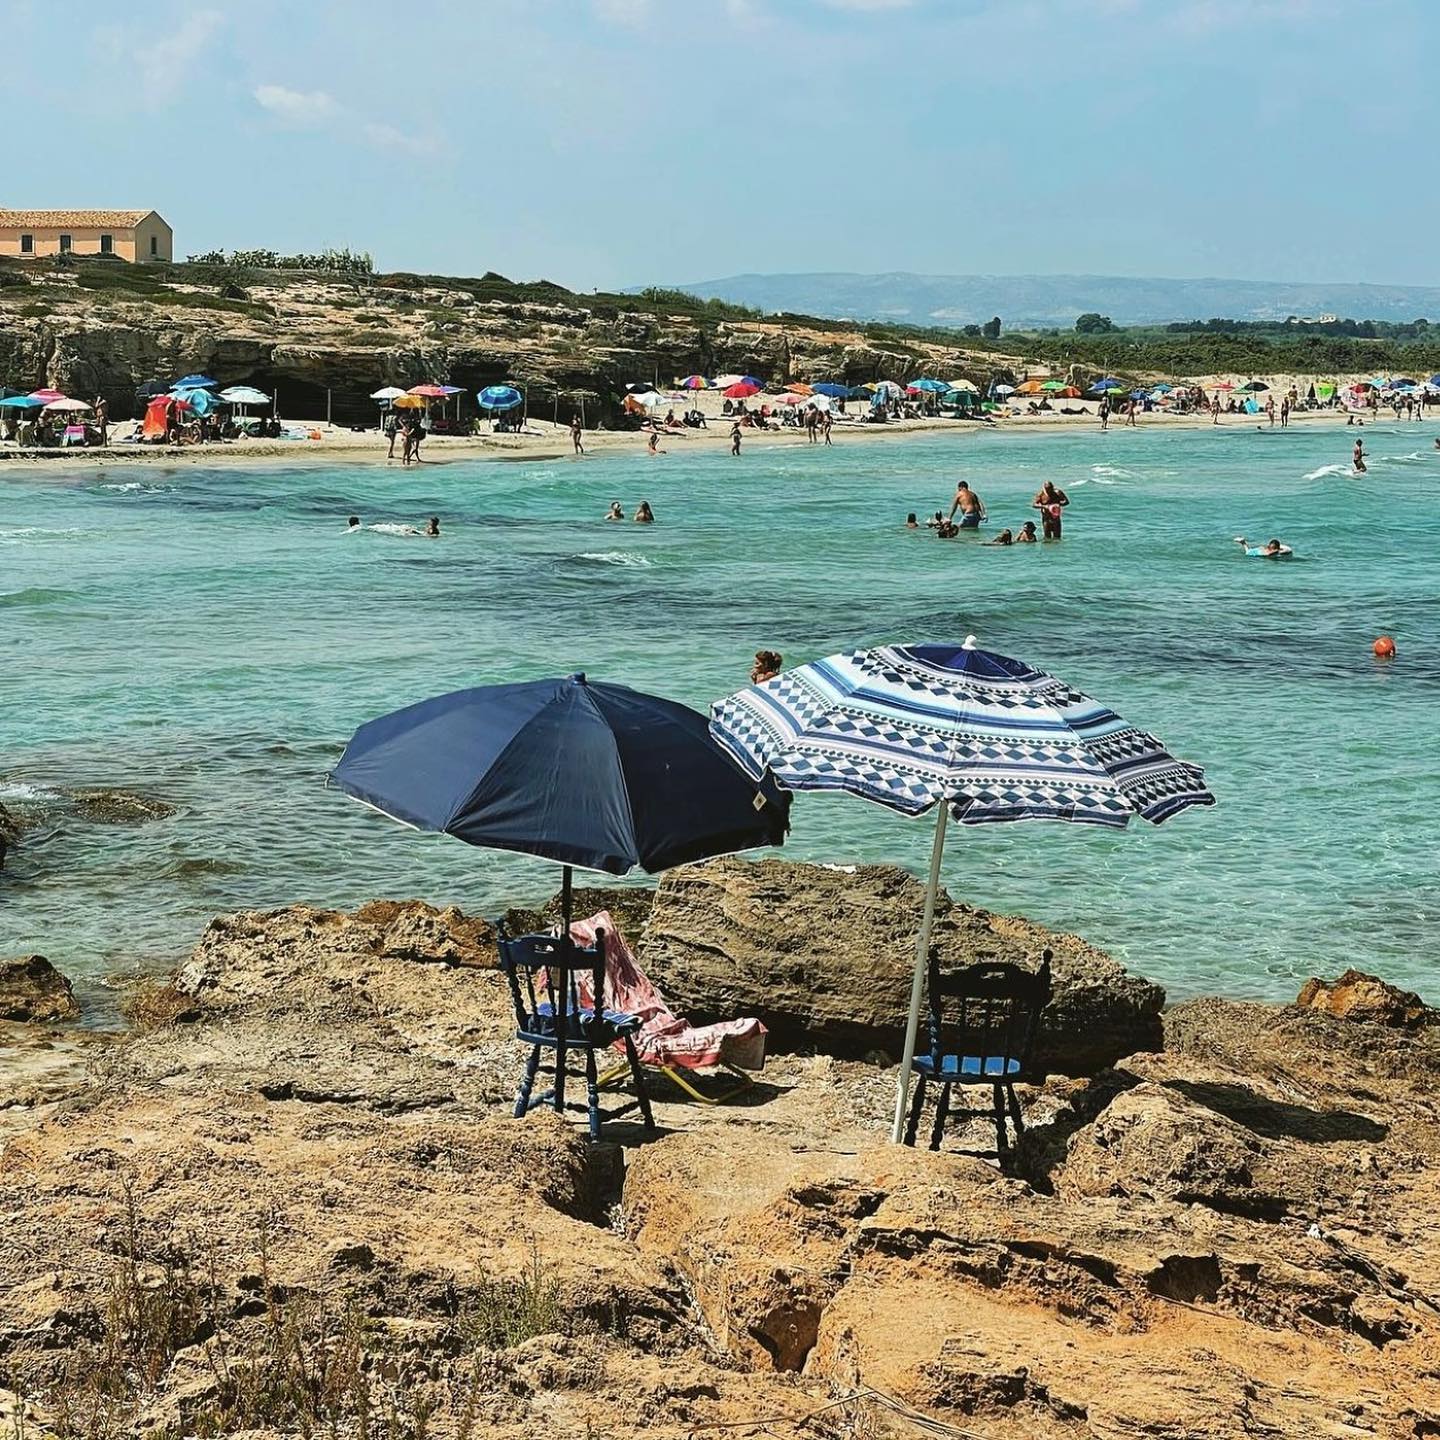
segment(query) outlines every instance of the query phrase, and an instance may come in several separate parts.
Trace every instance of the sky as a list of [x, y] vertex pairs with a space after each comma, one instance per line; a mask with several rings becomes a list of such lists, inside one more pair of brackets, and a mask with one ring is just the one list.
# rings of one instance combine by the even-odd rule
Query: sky
[[0, 206], [157, 208], [175, 227], [177, 255], [255, 246], [289, 253], [340, 245], [371, 252], [380, 268], [552, 280], [580, 289], [699, 280], [745, 272], [1069, 273], [1435, 284], [1440, 198], [1431, 151], [1440, 128], [1440, 2], [1431, 0], [834, 0], [385, 0], [148, 1], [144, 7], [105, 0], [4, 0], [0, 111], [11, 140], [0, 176]]

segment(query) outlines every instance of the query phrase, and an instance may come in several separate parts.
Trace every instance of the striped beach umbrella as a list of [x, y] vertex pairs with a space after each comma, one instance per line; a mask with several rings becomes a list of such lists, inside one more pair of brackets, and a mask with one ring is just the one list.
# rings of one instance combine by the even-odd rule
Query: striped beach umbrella
[[948, 817], [964, 825], [1040, 819], [1122, 828], [1136, 815], [1157, 825], [1188, 807], [1215, 803], [1200, 768], [1176, 759], [1156, 739], [1057, 678], [1016, 659], [976, 649], [973, 635], [962, 644], [887, 646], [847, 652], [801, 666], [732, 695], [712, 708], [711, 732], [752, 779], [768, 773], [790, 790], [844, 791], [914, 817], [936, 809], [936, 829], [915, 964], [892, 1139], [900, 1141]]

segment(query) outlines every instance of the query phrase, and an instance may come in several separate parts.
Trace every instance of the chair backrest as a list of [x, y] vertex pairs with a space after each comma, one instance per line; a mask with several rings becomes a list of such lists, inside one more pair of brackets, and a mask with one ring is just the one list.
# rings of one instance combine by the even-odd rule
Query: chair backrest
[[497, 945], [500, 966], [508, 982], [519, 1028], [525, 1028], [531, 1016], [536, 1014], [542, 992], [557, 1020], [578, 1013], [582, 1008], [575, 984], [575, 971], [586, 969], [591, 971], [596, 1014], [603, 1012], [605, 987], [605, 932], [597, 929], [594, 943], [587, 947], [577, 946], [571, 938], [548, 932], [508, 937], [502, 920], [497, 922]]
[[944, 1054], [977, 1059], [982, 1063], [957, 1078], [979, 1081], [1028, 1079], [1042, 1010], [1051, 998], [1051, 951], [1046, 948], [1039, 968], [1034, 970], [1006, 962], [980, 962], [947, 974], [941, 971], [937, 954], [932, 951], [929, 963], [930, 1052], [938, 1075]]

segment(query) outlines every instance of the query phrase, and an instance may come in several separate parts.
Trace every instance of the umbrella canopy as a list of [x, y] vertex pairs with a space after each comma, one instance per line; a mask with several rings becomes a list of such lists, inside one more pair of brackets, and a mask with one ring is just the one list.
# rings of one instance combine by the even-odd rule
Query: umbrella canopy
[[1222, 380], [1215, 383], [1211, 388], [1214, 390], [1233, 390], [1236, 388], [1233, 382], [1226, 380]]
[[911, 816], [938, 809], [924, 916], [916, 952], [905, 1049], [892, 1138], [898, 1142], [910, 1075], [948, 815], [965, 824], [1043, 819], [1122, 827], [1135, 815], [1157, 824], [1191, 806], [1215, 803], [1199, 768], [1173, 758], [1156, 740], [1062, 681], [1021, 661], [976, 649], [973, 636], [962, 644], [887, 646], [844, 653], [794, 669], [729, 697], [712, 709], [711, 732], [750, 776], [770, 775], [792, 790], [842, 790]]
[[372, 393], [369, 398], [376, 401], [383, 402], [397, 399], [408, 392], [398, 387], [392, 386], [386, 386]]
[[1431, 376], [1428, 383], [1433, 386], [1440, 386], [1440, 374], [1436, 374]]
[[1413, 379], [1404, 377], [1391, 378], [1388, 383], [1389, 387], [1394, 389], [1413, 388], [1417, 386], [1418, 382]]
[[1123, 383], [1115, 377], [1102, 377], [1092, 383], [1089, 388], [1092, 392], [1101, 392], [1108, 389], [1124, 389]]
[[505, 385], [488, 386], [478, 393], [478, 400], [482, 408], [493, 410], [507, 410], [515, 408], [523, 403], [523, 396], [520, 391], [513, 387]]
[[198, 415], [204, 416], [213, 412], [220, 403], [217, 397], [208, 390], [200, 387], [177, 387], [172, 393], [172, 397], [183, 403]]
[[851, 389], [846, 396], [847, 399], [864, 400], [869, 400], [873, 399], [873, 392], [871, 388], [863, 385], [859, 385]]
[[738, 383], [754, 386], [758, 390], [764, 388], [764, 382], [760, 379], [751, 375], [743, 375], [739, 377]]
[[58, 399], [46, 403], [43, 408], [46, 413], [59, 412], [82, 412], [91, 410], [93, 406], [83, 401], [63, 396]]
[[1026, 395], [1040, 394], [1044, 388], [1043, 383], [1037, 380], [1026, 380], [1016, 387], [1014, 393]]
[[873, 384], [872, 388], [876, 399], [886, 400], [900, 397], [904, 392], [903, 388], [896, 382], [886, 380], [882, 380]]
[[1244, 392], [1258, 393], [1267, 391], [1271, 388], [1267, 383], [1256, 380], [1252, 380], [1239, 387]]
[[136, 398], [151, 399], [159, 395], [168, 394], [171, 388], [167, 383], [158, 381], [151, 381], [136, 387]]
[[797, 394], [788, 393], [778, 396], [775, 402], [777, 405], [796, 406], [801, 405], [806, 403], [808, 397]]
[[831, 400], [826, 396], [817, 394], [807, 398], [807, 407], [822, 412], [829, 412], [831, 408]]
[[43, 405], [58, 400], [66, 398], [63, 393], [52, 388], [42, 388], [31, 393], [31, 398], [38, 401]]
[[16, 395], [0, 399], [0, 406], [15, 409], [40, 409], [46, 402], [29, 395]]
[[733, 399], [749, 398], [758, 393], [761, 387], [757, 384], [741, 380], [727, 387], [723, 393], [726, 398]]
[[1054, 393], [1063, 391], [1070, 388], [1064, 380], [1053, 379], [1041, 383], [1041, 390], [1048, 393]]
[[391, 402], [393, 408], [416, 409], [426, 408], [427, 402], [425, 397], [403, 394]]
[[171, 390], [178, 390], [190, 388], [208, 388], [217, 387], [219, 382], [203, 375], [192, 374], [183, 377], [174, 382]]
[[926, 393], [942, 393], [950, 388], [945, 382], [929, 377], [920, 377], [907, 383], [908, 390]]
[[808, 397], [814, 393], [814, 389], [809, 385], [802, 382], [798, 382], [785, 385], [786, 392], [804, 397]]
[[253, 387], [245, 386], [234, 386], [220, 392], [219, 398], [227, 403], [242, 405], [258, 405], [270, 403], [271, 397]]
[[963, 391], [975, 394], [979, 394], [979, 387], [973, 382], [963, 378], [958, 378], [948, 382], [947, 388], [952, 391]]
[[849, 398], [852, 392], [849, 386], [835, 382], [821, 382], [812, 387], [814, 394], [826, 396], [832, 398]]
[[1016, 388], [1003, 383], [992, 385], [991, 390], [991, 394], [995, 396], [1007, 396], [1014, 393]]
[[693, 390], [703, 390], [713, 388], [712, 382], [705, 377], [697, 374], [686, 377], [679, 382], [679, 388]]
[[426, 383], [409, 388], [408, 394], [429, 398], [440, 399], [457, 392], [439, 385], [431, 383]]
[[1157, 382], [1152, 388], [1152, 392], [1165, 393], [1170, 393], [1175, 387], [1167, 382]]
[[329, 779], [347, 794], [407, 825], [448, 834], [473, 845], [532, 854], [564, 864], [621, 875], [637, 867], [653, 872], [720, 854], [784, 842], [790, 799], [772, 782], [750, 780], [712, 739], [703, 716], [678, 702], [576, 676], [488, 686], [445, 694], [370, 721], [357, 730]]

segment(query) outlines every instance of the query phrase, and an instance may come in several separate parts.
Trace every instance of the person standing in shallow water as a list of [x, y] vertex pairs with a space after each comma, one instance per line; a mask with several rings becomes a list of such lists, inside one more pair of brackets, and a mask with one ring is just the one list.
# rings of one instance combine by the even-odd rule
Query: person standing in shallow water
[[1062, 538], [1062, 510], [1070, 503], [1067, 495], [1050, 481], [1046, 481], [1032, 502], [1032, 507], [1040, 510], [1042, 517], [1043, 537], [1047, 540], [1058, 540]]
[[730, 452], [732, 456], [739, 457], [741, 451], [742, 434], [740, 424], [737, 422], [732, 425], [730, 434], [731, 446]]
[[1366, 473], [1367, 469], [1363, 449], [1363, 439], [1356, 439], [1352, 454], [1352, 463], [1355, 473]]

